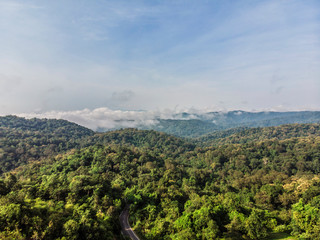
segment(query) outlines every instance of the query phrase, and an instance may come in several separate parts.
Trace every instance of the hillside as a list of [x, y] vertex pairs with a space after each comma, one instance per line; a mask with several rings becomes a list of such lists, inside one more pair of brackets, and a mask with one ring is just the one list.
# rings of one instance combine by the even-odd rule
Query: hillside
[[182, 120], [168, 119], [159, 119], [157, 124], [146, 127], [145, 126], [139, 127], [142, 129], [151, 129], [156, 131], [165, 132], [165, 133], [180, 137], [197, 137], [205, 134], [209, 132], [213, 132], [222, 129], [222, 127], [217, 125], [212, 122], [208, 121], [204, 121], [199, 119]]
[[45, 119], [27, 119], [14, 116], [6, 116], [4, 117], [0, 117], [0, 175], [4, 172], [8, 171], [28, 162], [38, 160], [42, 158], [53, 156], [58, 153], [64, 152], [73, 148], [78, 148], [85, 143], [84, 138], [94, 135], [93, 131], [74, 123], [63, 120]]
[[129, 146], [137, 147], [142, 149], [149, 150], [147, 149], [157, 150], [158, 154], [166, 154], [171, 156], [175, 156], [183, 152], [193, 150], [196, 146], [186, 140], [163, 133], [152, 130], [125, 129], [103, 133], [98, 133], [91, 137], [90, 141], [95, 144], [99, 144], [108, 145], [113, 144], [117, 145], [131, 147]]
[[26, 131], [37, 132], [60, 135], [68, 139], [73, 138], [80, 138], [84, 136], [89, 136], [95, 133], [91, 130], [75, 123], [60, 119], [40, 119], [36, 118], [28, 119], [20, 117], [10, 115], [8, 116], [0, 117], [0, 127], [3, 129], [7, 128], [8, 129], [12, 129]]
[[314, 136], [320, 136], [320, 124], [288, 124], [274, 127], [244, 128], [236, 128], [225, 130], [219, 131], [205, 135], [195, 140], [197, 143], [208, 146], [228, 144], [242, 144], [254, 141], [262, 141], [268, 139], [273, 139], [282, 140], [292, 138]]

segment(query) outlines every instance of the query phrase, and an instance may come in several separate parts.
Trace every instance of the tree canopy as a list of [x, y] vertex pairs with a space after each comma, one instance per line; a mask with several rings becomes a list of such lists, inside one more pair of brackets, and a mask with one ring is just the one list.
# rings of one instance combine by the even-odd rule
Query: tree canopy
[[[0, 239], [121, 239], [119, 215], [126, 204], [130, 202], [130, 222], [137, 233], [145, 239], [263, 239], [273, 233], [285, 233], [305, 239], [319, 239], [320, 231], [318, 224], [320, 220], [320, 150], [319, 124], [297, 124], [266, 128], [242, 129], [229, 130], [216, 137], [208, 136], [202, 140], [192, 141], [149, 130], [126, 129], [104, 133], [95, 133], [66, 122], [43, 120], [46, 124], [39, 123], [39, 128], [33, 122], [38, 120], [23, 120], [24, 124], [12, 123], [1, 126], [1, 143], [0, 154], [2, 166], [2, 175], [0, 179]], [[14, 117], [8, 117], [9, 121], [15, 121]]]

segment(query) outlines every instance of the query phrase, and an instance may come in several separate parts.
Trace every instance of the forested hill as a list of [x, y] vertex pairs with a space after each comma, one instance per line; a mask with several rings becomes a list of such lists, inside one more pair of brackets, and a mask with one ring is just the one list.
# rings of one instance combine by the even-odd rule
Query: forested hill
[[6, 116], [4, 117], [0, 117], [0, 175], [4, 172], [8, 171], [28, 162], [38, 160], [42, 158], [54, 156], [58, 153], [61, 153], [73, 148], [79, 148], [82, 146], [86, 145], [86, 138], [95, 134], [92, 130], [86, 128], [74, 123], [69, 122], [65, 120], [45, 119], [27, 119], [14, 116]]
[[131, 146], [138, 147], [146, 150], [151, 149], [157, 149], [159, 152], [159, 154], [164, 152], [169, 153], [173, 156], [186, 151], [190, 151], [194, 149], [195, 145], [191, 143], [187, 140], [169, 135], [162, 132], [159, 132], [152, 130], [124, 129], [122, 130], [111, 131], [106, 133], [98, 133], [91, 137], [90, 140], [93, 143], [97, 143], [105, 145], [109, 145], [111, 144], [130, 147]]
[[242, 144], [254, 141], [263, 141], [269, 139], [283, 140], [285, 139], [302, 137], [315, 136], [320, 136], [320, 124], [288, 124], [274, 127], [243, 128], [236, 128], [214, 132], [201, 137], [195, 140], [196, 142], [202, 145], [209, 146], [214, 146], [226, 144]]
[[211, 121], [206, 121], [199, 119], [186, 119], [182, 120], [172, 119], [159, 119], [157, 124], [149, 126], [142, 126], [139, 128], [144, 129], [150, 129], [163, 132], [174, 135], [174, 136], [191, 138], [201, 136], [211, 132], [218, 131], [224, 129], [223, 127], [216, 124]]
[[1, 129], [5, 128], [26, 131], [35, 132], [39, 132], [49, 134], [53, 134], [57, 135], [62, 136], [68, 139], [73, 138], [77, 138], [85, 136], [89, 136], [94, 134], [94, 131], [79, 125], [75, 123], [70, 122], [66, 120], [58, 119], [40, 119], [36, 118], [28, 119], [11, 115], [8, 116], [0, 117], [0, 125]]

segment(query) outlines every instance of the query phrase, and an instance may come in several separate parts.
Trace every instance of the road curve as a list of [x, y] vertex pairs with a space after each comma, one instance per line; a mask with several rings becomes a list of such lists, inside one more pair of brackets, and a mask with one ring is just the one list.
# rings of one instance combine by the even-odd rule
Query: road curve
[[120, 222], [122, 229], [123, 234], [125, 235], [129, 235], [132, 240], [140, 240], [139, 238], [134, 232], [130, 226], [128, 219], [129, 217], [129, 205], [126, 205], [125, 209], [122, 212], [119, 217], [120, 218]]

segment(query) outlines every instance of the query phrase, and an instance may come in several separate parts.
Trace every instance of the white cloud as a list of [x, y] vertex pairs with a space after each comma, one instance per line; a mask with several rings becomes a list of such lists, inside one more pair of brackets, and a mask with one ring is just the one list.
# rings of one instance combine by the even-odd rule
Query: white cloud
[[[187, 109], [174, 109], [172, 110], [168, 109], [153, 111], [130, 111], [112, 110], [108, 108], [104, 107], [105, 108], [97, 108], [92, 110], [88, 109], [79, 110], [75, 111], [52, 111], [41, 113], [21, 113], [16, 115], [21, 117], [32, 118], [34, 117], [39, 118], [60, 119], [64, 119], [69, 121], [74, 122], [91, 129], [96, 130], [100, 128], [106, 129], [123, 128], [134, 127], [138, 127], [142, 125], [149, 126], [157, 123], [159, 119], [184, 119], [184, 120], [197, 118], [198, 115], [204, 114], [210, 110], [208, 109], [197, 109], [193, 108]], [[184, 112], [191, 114], [186, 117], [182, 117], [180, 113], [186, 113]]]
[[[77, 110], [75, 111], [53, 111], [34, 113], [20, 113], [15, 115], [28, 118], [33, 118], [64, 119], [89, 128], [93, 130], [98, 130], [100, 129], [107, 130], [123, 128], [132, 128], [150, 126], [157, 124], [159, 119], [166, 119], [185, 120], [196, 119], [211, 120], [215, 124], [215, 116], [220, 118], [228, 111], [215, 108], [205, 108], [201, 109], [193, 108], [184, 108], [166, 109], [151, 111], [130, 111], [114, 110], [104, 107], [102, 108]], [[250, 112], [258, 112], [262, 111], [266, 112], [273, 111], [287, 111], [310, 110], [320, 110], [305, 106], [301, 109], [293, 108], [289, 110], [287, 106], [279, 105], [269, 108], [254, 110]], [[241, 115], [243, 111], [236, 111], [235, 115]]]
[[52, 111], [43, 113], [25, 114], [19, 114], [19, 116], [30, 118], [34, 117], [43, 118], [50, 118], [63, 119], [71, 121], [95, 130], [99, 128], [105, 128], [110, 129], [122, 127], [134, 127], [140, 124], [151, 123], [154, 118], [155, 117], [153, 113], [142, 112], [124, 111], [119, 110], [115, 111], [107, 108], [99, 108], [92, 110], [86, 109], [75, 111]]

